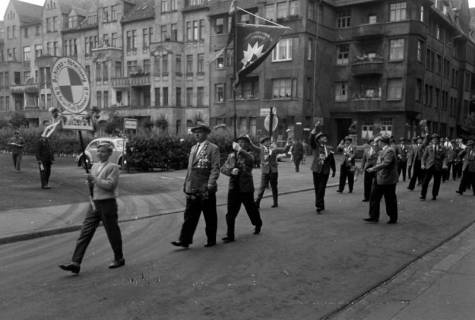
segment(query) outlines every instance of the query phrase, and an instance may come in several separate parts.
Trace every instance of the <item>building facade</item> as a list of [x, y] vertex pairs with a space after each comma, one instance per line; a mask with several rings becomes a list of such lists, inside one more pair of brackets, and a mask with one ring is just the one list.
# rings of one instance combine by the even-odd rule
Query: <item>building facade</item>
[[[239, 0], [238, 22], [260, 24], [278, 23], [290, 27], [265, 62], [245, 78], [236, 90], [237, 132], [258, 135], [265, 134], [261, 110], [276, 107], [278, 120], [277, 136], [285, 138], [297, 123], [310, 130], [316, 120], [320, 120], [335, 143], [350, 133], [360, 143], [381, 132], [400, 137], [411, 137], [418, 133], [420, 119], [428, 120], [429, 129], [451, 137], [461, 132], [460, 125], [471, 111], [472, 94], [475, 90], [475, 45], [472, 37], [471, 18], [467, 0], [415, 0], [411, 1], [339, 0]], [[2, 26], [4, 31], [0, 44], [0, 113], [24, 112], [31, 126], [42, 125], [49, 120], [48, 108], [58, 106], [51, 92], [50, 69], [59, 56], [69, 56], [85, 66], [91, 82], [91, 107], [101, 111], [101, 119], [135, 117], [142, 126], [152, 126], [171, 135], [182, 135], [198, 120], [210, 121], [212, 125], [225, 124], [232, 129], [234, 118], [232, 47], [219, 57], [215, 54], [227, 44], [230, 30], [230, 0], [46, 0], [43, 7], [16, 0], [10, 0]]]

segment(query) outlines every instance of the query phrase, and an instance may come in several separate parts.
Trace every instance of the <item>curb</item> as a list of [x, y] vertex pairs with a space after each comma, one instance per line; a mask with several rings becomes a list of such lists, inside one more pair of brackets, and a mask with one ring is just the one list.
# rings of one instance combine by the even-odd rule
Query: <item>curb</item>
[[[80, 230], [82, 225], [82, 224], [65, 227], [63, 227], [47, 230], [27, 233], [9, 236], [0, 238], [0, 245], [3, 245], [23, 241], [56, 235], [68, 233]], [[184, 207], [179, 209], [175, 209], [156, 214], [141, 216], [119, 220], [119, 223], [125, 223], [148, 219], [174, 214], [181, 213], [184, 211]], [[285, 195], [309, 191], [314, 190], [313, 186], [312, 188], [307, 188], [295, 190], [288, 191], [279, 193], [279, 195]], [[327, 188], [334, 187], [338, 186], [338, 183], [327, 184]], [[228, 204], [226, 203], [219, 203], [216, 207], [222, 207]], [[270, 198], [272, 195], [267, 195], [262, 198]]]

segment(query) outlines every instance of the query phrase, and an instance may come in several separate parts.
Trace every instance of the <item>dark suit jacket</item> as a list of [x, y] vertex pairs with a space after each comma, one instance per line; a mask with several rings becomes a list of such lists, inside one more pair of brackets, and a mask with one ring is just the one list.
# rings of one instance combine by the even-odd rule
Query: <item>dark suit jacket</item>
[[35, 155], [38, 162], [39, 161], [40, 161], [44, 163], [52, 163], [54, 160], [54, 154], [52, 149], [47, 138], [40, 138], [39, 142], [38, 143]]
[[277, 155], [286, 151], [282, 148], [268, 148], [272, 150], [272, 151], [270, 155], [268, 155], [268, 151], [264, 146], [260, 146], [260, 158], [261, 172], [264, 174], [273, 173], [278, 172], [278, 166]]
[[473, 148], [467, 147], [463, 152], [463, 164], [462, 169], [463, 171], [468, 170], [468, 172], [475, 172], [475, 151]]
[[396, 184], [398, 181], [397, 163], [396, 154], [395, 150], [392, 147], [388, 146], [385, 149], [381, 150], [378, 159], [377, 164], [371, 168], [377, 171], [376, 179], [377, 185], [387, 185]]
[[434, 150], [434, 145], [431, 144], [426, 147], [422, 156], [422, 164], [425, 169], [433, 168], [437, 171], [441, 171], [443, 167], [446, 167], [447, 163], [447, 157], [445, 149], [439, 145], [436, 145], [437, 151]]
[[342, 164], [343, 165], [347, 166], [345, 167], [350, 167], [355, 165], [355, 149], [353, 145], [351, 144], [347, 146], [343, 144], [339, 144], [337, 147], [337, 149], [342, 151], [343, 153], [344, 158]]
[[317, 142], [315, 139], [316, 135], [312, 133], [310, 136], [310, 145], [312, 149], [313, 153], [313, 161], [311, 166], [311, 170], [317, 173], [326, 175], [330, 173], [330, 168], [334, 174], [336, 170], [335, 161], [334, 157], [333, 152], [329, 150], [327, 145], [327, 155], [325, 155], [325, 147]]
[[202, 193], [208, 191], [208, 186], [210, 187], [210, 191], [217, 191], [217, 184], [216, 182], [219, 176], [220, 170], [220, 157], [219, 148], [214, 144], [205, 140], [205, 144], [198, 155], [197, 153], [198, 143], [192, 147], [189, 158], [187, 174], [185, 179], [184, 188], [184, 192], [188, 194], [193, 194]]
[[374, 166], [377, 162], [378, 158], [378, 153], [373, 147], [373, 151], [371, 155], [370, 152], [370, 151], [372, 147], [367, 147], [369, 148], [365, 149], [363, 154], [361, 166], [362, 169], [365, 170], [369, 168]]
[[408, 159], [409, 147], [404, 144], [398, 144], [397, 147], [397, 152], [398, 160], [403, 161], [401, 162], [406, 162]]
[[292, 154], [294, 158], [295, 159], [299, 159], [303, 158], [304, 151], [303, 144], [300, 142], [295, 142], [292, 147]]
[[[237, 153], [237, 160], [236, 157], [236, 153], [230, 153], [225, 163], [221, 169], [222, 173], [230, 177], [229, 184], [229, 191], [250, 192], [254, 192], [254, 186], [253, 182], [252, 169], [254, 165], [254, 158], [248, 151], [242, 150]], [[231, 174], [232, 169], [237, 168], [239, 169], [239, 174], [236, 176]]]

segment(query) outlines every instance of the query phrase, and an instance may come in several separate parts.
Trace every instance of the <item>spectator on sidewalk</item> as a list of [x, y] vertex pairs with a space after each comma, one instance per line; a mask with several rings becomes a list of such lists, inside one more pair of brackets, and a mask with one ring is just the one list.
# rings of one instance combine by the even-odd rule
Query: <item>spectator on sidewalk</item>
[[188, 164], [188, 168], [184, 186], [184, 191], [186, 195], [186, 206], [184, 214], [184, 220], [178, 242], [173, 240], [172, 245], [186, 248], [193, 242], [193, 236], [200, 218], [201, 212], [203, 212], [206, 225], [205, 229], [207, 240], [205, 247], [213, 247], [216, 243], [217, 219], [216, 198], [217, 184], [217, 180], [219, 176], [220, 164], [220, 157], [219, 148], [208, 140], [208, 136], [211, 131], [207, 124], [201, 123], [191, 129], [198, 143], [191, 148]]
[[431, 144], [426, 147], [422, 156], [421, 167], [425, 172], [425, 176], [422, 185], [420, 200], [425, 200], [428, 189], [429, 184], [433, 176], [432, 196], [432, 200], [436, 200], [438, 195], [442, 176], [443, 170], [447, 169], [447, 156], [446, 152], [443, 147], [440, 146], [440, 139], [438, 134], [432, 134], [431, 139]]
[[315, 192], [315, 205], [317, 213], [320, 214], [325, 208], [325, 204], [324, 200], [326, 187], [330, 173], [330, 169], [332, 172], [332, 177], [334, 177], [336, 169], [334, 156], [332, 151], [328, 150], [327, 143], [328, 138], [326, 134], [321, 132], [317, 134], [317, 128], [319, 124], [317, 123], [311, 133], [309, 139], [309, 144], [313, 151], [313, 162], [310, 169], [313, 171], [313, 181]]
[[114, 253], [114, 260], [109, 266], [110, 269], [118, 268], [126, 264], [123, 256], [121, 232], [118, 223], [118, 211], [116, 199], [118, 195], [118, 188], [120, 171], [119, 166], [108, 161], [114, 147], [108, 143], [103, 143], [98, 146], [98, 155], [100, 162], [93, 165], [91, 172], [87, 177], [88, 184], [93, 185], [93, 202], [89, 211], [83, 223], [79, 237], [72, 258], [72, 262], [68, 264], [64, 264], [59, 266], [62, 270], [69, 271], [75, 274], [79, 273], [81, 264], [86, 250], [101, 220]]
[[19, 130], [15, 130], [14, 135], [13, 137], [9, 139], [8, 145], [10, 146], [12, 153], [13, 165], [18, 173], [21, 169], [21, 164], [24, 146], [25, 142], [23, 137], [21, 135]]
[[361, 165], [361, 171], [364, 172], [364, 197], [363, 202], [368, 202], [370, 199], [372, 189], [375, 182], [376, 176], [376, 172], [368, 172], [367, 169], [374, 166], [376, 164], [378, 157], [378, 152], [377, 145], [374, 139], [369, 139], [369, 147], [364, 150]]
[[390, 145], [390, 137], [386, 136], [375, 138], [381, 151], [379, 154], [377, 162], [374, 166], [367, 169], [369, 173], [376, 172], [376, 182], [372, 191], [369, 209], [369, 218], [364, 219], [366, 222], [375, 223], [379, 222], [380, 210], [380, 203], [383, 196], [384, 196], [386, 207], [386, 212], [389, 217], [388, 224], [396, 224], [398, 220], [398, 212], [396, 191], [396, 187], [398, 180], [397, 163], [396, 152]]
[[401, 136], [399, 145], [397, 147], [397, 151], [396, 149], [398, 160], [398, 176], [402, 176], [404, 183], [406, 180], [407, 167], [408, 157], [408, 153], [409, 149], [406, 145], [406, 141], [404, 137], [402, 137]]
[[35, 156], [38, 163], [40, 173], [41, 185], [41, 189], [50, 189], [49, 183], [49, 179], [51, 174], [51, 167], [54, 161], [54, 153], [49, 142], [49, 138], [43, 136], [39, 138]]
[[230, 177], [229, 182], [229, 186], [227, 202], [227, 212], [226, 216], [227, 228], [227, 235], [222, 240], [226, 243], [231, 242], [235, 240], [235, 220], [240, 210], [242, 204], [243, 204], [251, 222], [254, 227], [254, 234], [260, 234], [262, 223], [259, 210], [254, 200], [254, 188], [252, 172], [254, 160], [248, 149], [250, 148], [250, 140], [248, 136], [240, 136], [233, 144], [233, 148], [234, 152], [229, 155], [221, 170], [223, 174]]
[[422, 156], [424, 149], [423, 139], [419, 136], [413, 139], [415, 140], [415, 144], [412, 147], [408, 156], [408, 161], [409, 171], [411, 171], [411, 178], [408, 186], [408, 190], [414, 190], [416, 183], [421, 186], [424, 175], [424, 171], [421, 167]]
[[347, 179], [348, 181], [349, 194], [353, 192], [354, 181], [355, 171], [355, 149], [352, 143], [352, 138], [348, 136], [341, 141], [337, 147], [337, 149], [343, 152], [344, 158], [340, 167], [340, 173], [339, 186], [337, 192], [342, 193], [344, 189]]

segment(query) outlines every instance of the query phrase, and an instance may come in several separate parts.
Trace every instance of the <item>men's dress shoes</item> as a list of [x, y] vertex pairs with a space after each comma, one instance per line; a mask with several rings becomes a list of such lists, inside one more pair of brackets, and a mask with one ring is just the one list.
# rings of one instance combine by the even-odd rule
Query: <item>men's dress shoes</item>
[[274, 208], [278, 207], [278, 204], [275, 203], [270, 207]]
[[373, 218], [364, 218], [366, 219], [362, 219], [365, 221], [371, 223], [378, 223], [378, 220]]
[[463, 195], [463, 192], [459, 190], [456, 190], [456, 194], [457, 192], [458, 194]]
[[426, 198], [422, 196], [419, 198], [421, 201], [425, 201], [426, 199]]
[[325, 209], [321, 208], [317, 208], [316, 210], [317, 214], [321, 214], [321, 212]]
[[221, 239], [224, 241], [222, 242], [227, 243], [235, 241], [234, 237], [225, 237]]
[[413, 191], [415, 189], [413, 188], [408, 187], [407, 189], [411, 191]]
[[335, 192], [342, 193], [342, 190], [338, 190]]
[[362, 202], [369, 202], [369, 199], [363, 199]]
[[59, 265], [59, 267], [63, 270], [72, 272], [74, 274], [78, 274], [80, 271], [80, 265], [75, 264], [73, 263], [69, 263], [71, 264], [67, 264]]
[[51, 187], [47, 185], [43, 186], [42, 185], [42, 189], [51, 189]]
[[436, 200], [438, 198], [434, 196], [433, 195], [432, 200]]
[[390, 220], [386, 223], [389, 224], [397, 224], [397, 220]]
[[208, 243], [203, 246], [206, 247], [212, 247], [216, 245], [216, 243], [214, 242], [208, 242]]
[[254, 234], [256, 235], [260, 233], [262, 226], [263, 225], [258, 225], [256, 226], [255, 227]]
[[174, 241], [170, 243], [172, 244], [172, 245], [180, 247], [187, 248], [189, 247], [189, 244], [184, 243], [180, 241]]
[[119, 260], [115, 260], [110, 264], [108, 268], [111, 269], [113, 269], [121, 267], [125, 265], [125, 259], [121, 259]]

